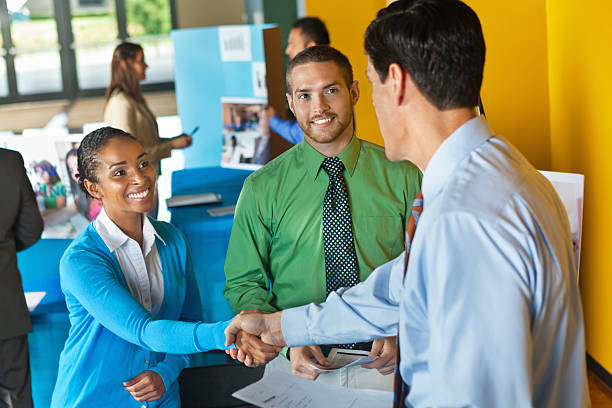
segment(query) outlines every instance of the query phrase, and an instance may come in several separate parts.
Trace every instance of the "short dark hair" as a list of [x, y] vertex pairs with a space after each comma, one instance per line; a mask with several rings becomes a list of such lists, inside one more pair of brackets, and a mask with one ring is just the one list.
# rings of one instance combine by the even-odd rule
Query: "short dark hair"
[[329, 34], [324, 23], [318, 17], [305, 17], [299, 19], [294, 23], [293, 28], [301, 30], [301, 35], [305, 42], [313, 41], [317, 45], [326, 45], [330, 44]]
[[87, 179], [93, 182], [98, 182], [97, 172], [100, 161], [98, 155], [99, 150], [106, 146], [109, 140], [118, 137], [123, 137], [137, 142], [137, 139], [128, 133], [122, 130], [110, 127], [102, 127], [91, 132], [82, 139], [77, 151], [78, 175], [77, 173], [79, 187], [89, 196], [93, 198], [84, 185], [84, 180]]
[[416, 86], [426, 99], [440, 110], [477, 106], [482, 80], [486, 48], [479, 19], [471, 8], [459, 0], [398, 0], [380, 11], [367, 28], [364, 38], [364, 48], [381, 81], [385, 83], [389, 66], [393, 63], [399, 64], [411, 77]]
[[287, 86], [290, 92], [292, 92], [292, 87], [290, 81], [290, 77], [293, 70], [296, 66], [304, 65], [309, 63], [334, 62], [340, 70], [349, 90], [353, 82], [353, 74], [352, 67], [347, 57], [335, 48], [325, 45], [320, 45], [311, 47], [305, 49], [296, 55], [289, 63], [287, 68], [286, 77]]

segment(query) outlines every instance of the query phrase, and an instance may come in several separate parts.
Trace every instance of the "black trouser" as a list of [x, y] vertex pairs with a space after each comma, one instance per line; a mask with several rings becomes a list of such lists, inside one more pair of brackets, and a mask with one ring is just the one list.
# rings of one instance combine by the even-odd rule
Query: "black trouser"
[[27, 334], [7, 339], [0, 339], [0, 408], [32, 408], [33, 404], [32, 401], [29, 354]]

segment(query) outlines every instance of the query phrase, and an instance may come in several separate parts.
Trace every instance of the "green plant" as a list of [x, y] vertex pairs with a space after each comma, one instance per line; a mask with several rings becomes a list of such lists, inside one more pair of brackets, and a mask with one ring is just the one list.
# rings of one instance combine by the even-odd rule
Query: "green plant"
[[167, 34], [171, 29], [171, 14], [169, 0], [128, 0], [126, 3], [126, 11], [128, 24], [130, 27], [130, 36], [145, 35], [152, 35]]

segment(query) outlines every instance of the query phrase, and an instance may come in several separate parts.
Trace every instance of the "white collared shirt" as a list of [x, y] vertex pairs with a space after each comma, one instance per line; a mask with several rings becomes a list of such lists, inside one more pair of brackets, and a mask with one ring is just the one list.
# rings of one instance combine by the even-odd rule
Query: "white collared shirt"
[[147, 216], [143, 216], [143, 247], [141, 248], [137, 242], [125, 234], [108, 216], [103, 207], [93, 224], [93, 225], [111, 252], [115, 254], [122, 270], [132, 296], [155, 317], [159, 311], [163, 300], [164, 292], [163, 277], [160, 257], [156, 245], [155, 236], [159, 239], [162, 244], [166, 245], [162, 238], [158, 235]]

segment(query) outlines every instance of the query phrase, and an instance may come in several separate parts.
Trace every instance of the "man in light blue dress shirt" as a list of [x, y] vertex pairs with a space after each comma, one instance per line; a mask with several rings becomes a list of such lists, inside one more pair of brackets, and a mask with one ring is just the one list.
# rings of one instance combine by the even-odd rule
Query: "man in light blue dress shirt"
[[324, 304], [312, 304], [267, 315], [255, 313], [239, 315], [225, 331], [230, 341], [239, 327], [259, 336], [267, 343], [290, 346], [359, 341], [390, 335], [399, 329], [402, 380], [411, 387], [403, 405], [411, 407], [582, 407], [590, 405], [587, 386], [583, 318], [568, 217], [551, 184], [504, 138], [493, 133], [484, 118], [475, 115], [481, 85], [485, 48], [478, 16], [459, 0], [399, 0], [380, 11], [365, 33], [365, 50], [368, 57], [367, 75], [373, 87], [373, 101], [384, 139], [386, 155], [392, 160], [410, 160], [424, 170], [422, 189], [424, 202], [410, 250], [408, 269], [404, 271], [405, 254], [375, 270], [364, 283], [331, 293]]

